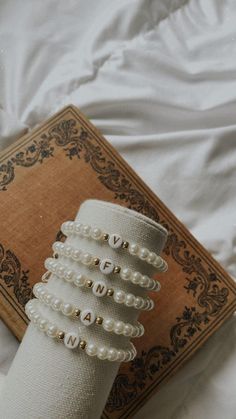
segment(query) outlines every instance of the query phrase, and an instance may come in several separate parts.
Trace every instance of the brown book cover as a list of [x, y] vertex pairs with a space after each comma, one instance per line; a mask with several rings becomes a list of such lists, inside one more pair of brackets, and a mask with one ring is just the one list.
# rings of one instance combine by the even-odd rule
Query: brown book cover
[[44, 261], [52, 252], [51, 246], [54, 241], [63, 238], [59, 227], [64, 220], [74, 219], [82, 201], [89, 198], [102, 199], [122, 205], [140, 212], [164, 225], [169, 233], [168, 238], [163, 254], [169, 265], [169, 270], [163, 277], [161, 293], [151, 295], [156, 302], [156, 308], [151, 312], [143, 313], [139, 319], [146, 325], [146, 335], [136, 341], [138, 356], [130, 363], [121, 365], [103, 414], [103, 418], [130, 418], [148, 398], [156, 392], [161, 384], [171, 376], [219, 327], [236, 309], [236, 285], [230, 277], [138, 176], [88, 119], [74, 106], [70, 105], [63, 109], [43, 124], [21, 138], [0, 154], [0, 316], [17, 337], [21, 339], [25, 331], [28, 321], [23, 307], [32, 295], [32, 285], [39, 281], [44, 271]]

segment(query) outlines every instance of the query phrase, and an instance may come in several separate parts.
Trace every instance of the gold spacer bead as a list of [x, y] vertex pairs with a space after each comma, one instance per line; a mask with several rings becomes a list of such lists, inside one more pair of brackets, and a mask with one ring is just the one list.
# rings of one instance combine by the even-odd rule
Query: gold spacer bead
[[97, 317], [95, 321], [96, 324], [101, 325], [103, 322], [103, 318], [101, 317]]
[[91, 288], [93, 285], [93, 281], [91, 280], [87, 280], [86, 283], [86, 287]]
[[129, 246], [129, 242], [128, 241], [124, 241], [122, 244], [122, 247], [127, 249]]
[[120, 266], [115, 266], [113, 270], [114, 273], [119, 273], [121, 269]]
[[102, 238], [104, 241], [108, 241], [109, 239], [109, 234], [108, 233], [104, 233], [102, 237]]
[[79, 345], [81, 349], [85, 349], [86, 345], [86, 341], [82, 340], [81, 340], [79, 344]]
[[81, 310], [77, 308], [76, 308], [73, 313], [74, 318], [75, 317], [79, 317], [81, 312]]
[[100, 261], [100, 259], [96, 257], [96, 258], [93, 259], [94, 266], [95, 265], [99, 265]]
[[58, 340], [63, 340], [65, 336], [65, 333], [63, 331], [59, 331], [57, 334], [57, 336], [56, 336]]
[[108, 289], [107, 292], [107, 296], [113, 296], [114, 292], [114, 290], [112, 289]]

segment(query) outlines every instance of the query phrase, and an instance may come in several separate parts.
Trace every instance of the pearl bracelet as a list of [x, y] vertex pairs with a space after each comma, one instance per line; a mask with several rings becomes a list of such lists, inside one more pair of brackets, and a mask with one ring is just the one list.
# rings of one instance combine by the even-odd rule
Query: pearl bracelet
[[74, 349], [78, 347], [86, 352], [90, 356], [97, 356], [101, 360], [105, 360], [121, 362], [128, 362], [134, 359], [137, 353], [137, 352], [134, 346], [131, 342], [129, 343], [130, 349], [123, 350], [105, 346], [96, 346], [93, 342], [88, 342], [81, 337], [75, 332], [66, 332], [58, 328], [56, 324], [48, 322], [50, 321], [40, 314], [36, 307], [39, 302], [36, 298], [32, 300], [29, 300], [25, 306], [25, 311], [28, 317], [33, 323], [37, 325], [39, 330], [45, 333], [51, 338], [55, 338], [59, 341], [63, 342], [66, 347], [70, 349]]
[[134, 255], [152, 265], [160, 272], [165, 272], [168, 268], [167, 262], [160, 256], [144, 247], [142, 247], [135, 243], [130, 243], [127, 241], [123, 241], [121, 234], [113, 234], [109, 235], [108, 233], [104, 232], [98, 227], [93, 227], [89, 225], [85, 225], [79, 222], [67, 221], [61, 225], [61, 231], [67, 236], [71, 234], [78, 234], [79, 236], [91, 238], [98, 241], [104, 241], [108, 243], [110, 247], [114, 249], [123, 248], [128, 250], [131, 255]]
[[[148, 311], [152, 310], [154, 307], [154, 303], [152, 299], [148, 298], [143, 298], [139, 296], [136, 296], [130, 293], [126, 293], [122, 290], [118, 289], [108, 288], [105, 282], [102, 280], [93, 281], [81, 273], [66, 267], [66, 266], [61, 263], [53, 258], [47, 258], [44, 263], [45, 268], [51, 273], [52, 273], [66, 281], [72, 283], [78, 287], [84, 287], [91, 288], [93, 293], [97, 297], [101, 297], [105, 296], [112, 297], [116, 303], [123, 304], [129, 307], [134, 307], [132, 308]], [[45, 283], [48, 278], [48, 273], [43, 275], [42, 279]]]
[[141, 323], [137, 322], [137, 325], [134, 325], [120, 321], [116, 321], [111, 318], [104, 318], [100, 316], [96, 316], [93, 310], [91, 309], [80, 310], [79, 308], [70, 303], [66, 303], [61, 299], [46, 290], [44, 283], [36, 283], [33, 288], [33, 292], [35, 296], [43, 303], [47, 305], [55, 311], [60, 311], [64, 315], [72, 318], [79, 319], [85, 326], [89, 326], [94, 323], [102, 326], [104, 330], [108, 332], [112, 332], [118, 335], [122, 335], [133, 338], [142, 336], [144, 333], [144, 328]]
[[143, 275], [138, 272], [134, 272], [129, 268], [122, 268], [119, 266], [115, 266], [112, 260], [107, 258], [101, 260], [97, 257], [93, 257], [90, 253], [81, 251], [81, 249], [75, 248], [59, 241], [54, 243], [53, 243], [52, 247], [55, 253], [54, 255], [58, 254], [67, 257], [72, 258], [74, 261], [79, 262], [87, 266], [94, 266], [99, 268], [102, 273], [107, 275], [112, 273], [119, 274], [121, 279], [125, 281], [129, 281], [136, 285], [137, 285], [148, 290], [152, 290], [158, 292], [161, 287], [160, 282], [148, 277], [147, 275]]

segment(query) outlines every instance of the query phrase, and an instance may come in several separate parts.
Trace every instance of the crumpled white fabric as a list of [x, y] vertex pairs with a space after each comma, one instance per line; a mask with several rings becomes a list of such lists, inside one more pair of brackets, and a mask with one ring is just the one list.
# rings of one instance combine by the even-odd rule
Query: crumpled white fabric
[[[1, 0], [0, 12], [0, 148], [4, 147], [67, 104], [74, 103], [83, 111], [153, 190], [224, 267], [235, 278], [236, 256], [236, 128], [235, 120], [236, 98], [236, 25], [236, 4], [234, 0], [158, 0], [126, 0], [52, 1], [39, 2], [8, 0]], [[135, 417], [151, 419], [157, 417], [161, 419], [234, 419], [236, 408], [235, 390], [236, 348], [236, 322], [234, 316], [204, 346], [187, 365], [146, 404]], [[15, 339], [1, 326], [0, 368], [3, 373], [9, 365], [17, 346]]]

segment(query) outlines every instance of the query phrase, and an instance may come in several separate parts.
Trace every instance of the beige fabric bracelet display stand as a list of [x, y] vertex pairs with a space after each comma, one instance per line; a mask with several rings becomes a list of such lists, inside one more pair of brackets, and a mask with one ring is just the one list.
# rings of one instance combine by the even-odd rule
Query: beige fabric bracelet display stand
[[[100, 360], [96, 357], [91, 357], [81, 350], [71, 350], [39, 331], [34, 325], [30, 324], [27, 330], [7, 376], [2, 391], [0, 403], [0, 419], [7, 419], [95, 419], [100, 417], [119, 367], [119, 363]], [[167, 233], [164, 228], [150, 219], [132, 210], [108, 202], [91, 199], [83, 202], [79, 210], [76, 218], [82, 222], [93, 226], [97, 226], [109, 233], [120, 233], [125, 240], [134, 241], [147, 248], [158, 253], [162, 250], [166, 240]], [[91, 308], [98, 314], [104, 317], [110, 317], [132, 323], [136, 321], [139, 311], [114, 302], [110, 297], [96, 298], [91, 291], [87, 289], [77, 288], [53, 275], [46, 285], [47, 289], [65, 301], [73, 303], [81, 309]], [[128, 338], [104, 331], [101, 326], [93, 325], [89, 327], [82, 326], [79, 320], [72, 320], [52, 310], [46, 306], [41, 305], [40, 310], [47, 318], [59, 325], [62, 330], [77, 331], [83, 338], [93, 341], [98, 344], [123, 348], [128, 346]], [[116, 264], [129, 267], [151, 276], [155, 271], [154, 267], [131, 255], [124, 249], [115, 250], [109, 247], [107, 243], [103, 243], [87, 238], [73, 237], [66, 238], [66, 243], [72, 244], [101, 258], [108, 257], [112, 258]], [[80, 271], [88, 275], [92, 280], [103, 279], [111, 286], [118, 287], [137, 295], [145, 296], [146, 292], [142, 288], [121, 280], [118, 275], [103, 275], [94, 269], [79, 265]], [[58, 257], [69, 266], [75, 262]]]

